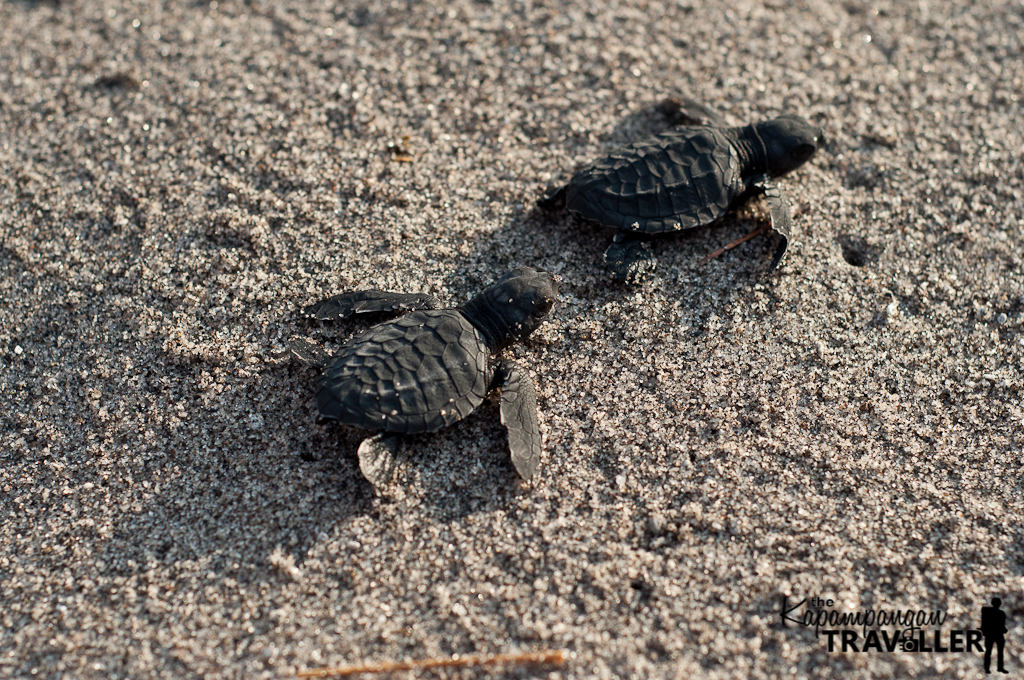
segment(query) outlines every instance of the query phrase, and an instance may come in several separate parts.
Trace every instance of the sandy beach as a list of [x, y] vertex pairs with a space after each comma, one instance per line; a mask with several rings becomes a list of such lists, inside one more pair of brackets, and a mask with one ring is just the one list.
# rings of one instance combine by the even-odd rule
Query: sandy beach
[[[1006, 664], [1013, 678], [1024, 669], [1024, 495], [1022, 491], [1024, 312], [1024, 6], [1017, 0], [883, 2], [550, 2], [122, 2], [8, 0], [0, 4], [0, 546], [0, 678], [289, 678], [299, 671], [360, 662], [562, 649], [565, 665], [400, 673], [393, 677], [624, 678], [982, 678], [981, 648], [937, 652], [933, 641], [980, 626], [980, 608], [999, 596], [1007, 617]], [[315, 371], [290, 357], [287, 343], [305, 337], [332, 351], [372, 322], [317, 323], [301, 316], [302, 307], [336, 292], [368, 288], [435, 295], [455, 307], [519, 265], [561, 276], [561, 301], [530, 342], [505, 350], [536, 383], [545, 450], [537, 478], [522, 484], [513, 470], [495, 399], [452, 428], [402, 440], [409, 457], [392, 485], [378, 492], [361, 477], [355, 454], [364, 432], [316, 419]], [[613, 232], [534, 206], [540, 195], [612, 149], [667, 128], [660, 103], [672, 96], [701, 100], [736, 126], [795, 112], [824, 129], [828, 142], [811, 162], [778, 182], [793, 204], [793, 240], [783, 265], [768, 273], [773, 242], [762, 235], [701, 266], [701, 258], [768, 220], [765, 202], [755, 199], [717, 224], [654, 240], [657, 269], [639, 286], [612, 282], [601, 259]], [[857, 650], [828, 649], [828, 635], [784, 617], [784, 600], [797, 620], [820, 596], [830, 612], [939, 612], [944, 623], [919, 627], [932, 650], [864, 649], [866, 628], [856, 627]]]

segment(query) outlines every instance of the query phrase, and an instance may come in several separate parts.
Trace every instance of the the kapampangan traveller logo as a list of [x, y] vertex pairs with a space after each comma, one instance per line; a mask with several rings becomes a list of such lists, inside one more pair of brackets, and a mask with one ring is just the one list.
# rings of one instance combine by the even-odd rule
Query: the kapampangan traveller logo
[[1005, 635], [1007, 631], [1006, 614], [1001, 608], [1002, 600], [997, 597], [992, 599], [991, 606], [982, 606], [980, 628], [955, 627], [949, 624], [946, 612], [942, 610], [890, 609], [842, 610], [836, 607], [833, 599], [818, 597], [804, 598], [799, 600], [783, 597], [781, 611], [783, 625], [794, 625], [814, 630], [816, 637], [822, 639], [828, 652], [941, 654], [950, 653], [982, 654], [986, 673], [990, 673], [992, 650], [996, 651], [998, 672], [1008, 673], [1004, 665]]
[[980, 631], [983, 635], [985, 640], [984, 663], [985, 673], [991, 673], [991, 654], [994, 646], [997, 650], [998, 672], [1007, 673], [1004, 664], [1005, 633], [1009, 631], [1006, 626], [1007, 615], [1001, 609], [1002, 600], [996, 597], [991, 600], [991, 606], [983, 607], [981, 611], [981, 626]]

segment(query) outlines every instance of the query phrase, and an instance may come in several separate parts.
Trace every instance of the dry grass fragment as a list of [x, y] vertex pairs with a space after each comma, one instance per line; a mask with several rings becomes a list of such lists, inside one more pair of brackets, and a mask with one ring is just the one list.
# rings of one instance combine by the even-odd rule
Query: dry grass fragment
[[762, 233], [767, 230], [766, 225], [758, 228], [746, 235], [722, 247], [701, 259], [697, 264], [697, 266], [703, 265], [709, 261], [719, 256], [725, 252], [745, 242]]
[[407, 670], [460, 667], [484, 666], [508, 664], [547, 664], [560, 665], [566, 662], [568, 655], [564, 650], [542, 650], [537, 652], [463, 656], [456, 654], [449, 658], [432, 658], [408, 661], [371, 663], [299, 672], [296, 677], [303, 678], [346, 677], [366, 673], [383, 673]]

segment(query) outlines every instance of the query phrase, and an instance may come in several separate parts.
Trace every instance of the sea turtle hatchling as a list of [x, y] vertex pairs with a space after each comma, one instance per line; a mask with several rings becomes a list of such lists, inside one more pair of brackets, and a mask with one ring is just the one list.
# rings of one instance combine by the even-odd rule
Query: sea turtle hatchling
[[770, 181], [805, 164], [825, 142], [821, 129], [792, 114], [741, 127], [728, 127], [723, 119], [708, 108], [690, 100], [670, 101], [663, 105], [679, 125], [615, 151], [573, 176], [568, 183], [538, 202], [543, 209], [564, 207], [588, 220], [619, 230], [604, 256], [615, 280], [636, 281], [654, 267], [654, 257], [643, 236], [689, 229], [710, 224], [723, 216], [730, 208], [752, 196], [764, 193], [770, 210], [772, 229], [781, 236], [770, 269], [774, 269], [785, 254], [790, 232], [790, 217], [785, 198]]
[[374, 290], [341, 294], [313, 304], [304, 311], [317, 320], [344, 319], [358, 313], [404, 311], [414, 312], [394, 320], [378, 324], [348, 340], [333, 357], [317, 347], [292, 344], [292, 351], [301, 359], [322, 369], [315, 392], [320, 416], [379, 433], [364, 440], [358, 450], [360, 470], [375, 487], [388, 483], [398, 463], [399, 435], [434, 431], [463, 419], [482, 404], [490, 389], [501, 388], [500, 418], [507, 429], [512, 464], [523, 479], [532, 477], [541, 459], [541, 435], [538, 425], [535, 389], [529, 377], [511, 360], [492, 360], [492, 356], [516, 340], [524, 340], [543, 323], [558, 296], [557, 281], [551, 274], [525, 267], [511, 271], [462, 307], [442, 310], [439, 300], [428, 295], [394, 293]]

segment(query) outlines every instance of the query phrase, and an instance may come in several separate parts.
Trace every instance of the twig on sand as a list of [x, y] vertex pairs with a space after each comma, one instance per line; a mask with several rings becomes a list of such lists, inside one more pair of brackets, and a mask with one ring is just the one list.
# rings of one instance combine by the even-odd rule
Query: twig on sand
[[372, 663], [299, 672], [296, 677], [303, 678], [344, 677], [365, 673], [383, 673], [396, 671], [441, 668], [483, 666], [505, 664], [549, 664], [560, 665], [566, 662], [568, 655], [564, 650], [542, 650], [537, 652], [463, 656], [456, 654], [448, 658], [432, 658], [408, 661]]
[[764, 232], [768, 228], [765, 226], [761, 226], [748, 234], [726, 245], [701, 259], [696, 266], [700, 266], [729, 250]]

